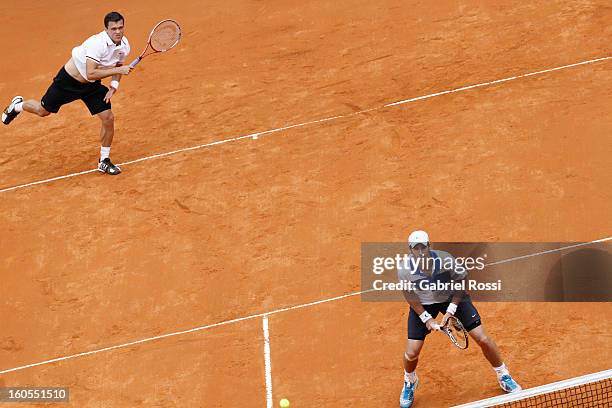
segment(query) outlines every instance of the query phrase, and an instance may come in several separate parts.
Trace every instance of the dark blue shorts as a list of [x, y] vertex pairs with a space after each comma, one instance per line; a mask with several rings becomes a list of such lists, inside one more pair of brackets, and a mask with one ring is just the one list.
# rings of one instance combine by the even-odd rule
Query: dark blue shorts
[[[481, 325], [481, 319], [477, 310], [470, 299], [463, 301], [459, 304], [455, 315], [462, 323], [468, 332]], [[408, 339], [419, 340], [424, 340], [429, 331], [419, 317], [411, 307], [408, 318]], [[444, 315], [449, 304], [449, 302], [427, 305], [423, 305], [424, 309], [431, 314], [434, 319], [440, 314]]]

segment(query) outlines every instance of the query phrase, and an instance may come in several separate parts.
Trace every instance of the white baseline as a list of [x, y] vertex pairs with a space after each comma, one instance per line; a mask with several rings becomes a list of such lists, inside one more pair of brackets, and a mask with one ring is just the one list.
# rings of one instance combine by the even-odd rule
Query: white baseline
[[[176, 154], [200, 149], [228, 143], [269, 134], [280, 132], [291, 129], [332, 121], [386, 108], [397, 106], [426, 99], [488, 86], [528, 77], [594, 63], [612, 59], [612, 55], [580, 62], [547, 69], [491, 81], [438, 92], [426, 95], [390, 103], [380, 106], [346, 114], [329, 117], [258, 132], [194, 146], [157, 154], [118, 164], [123, 166], [140, 162], [164, 157]], [[55, 181], [74, 177], [98, 171], [96, 169], [88, 170], [47, 179], [0, 189], [0, 193], [4, 193], [28, 187], [49, 183]]]

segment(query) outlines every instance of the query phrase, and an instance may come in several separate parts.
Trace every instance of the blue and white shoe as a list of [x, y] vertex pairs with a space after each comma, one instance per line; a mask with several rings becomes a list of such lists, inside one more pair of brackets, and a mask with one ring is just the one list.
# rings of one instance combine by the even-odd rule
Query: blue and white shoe
[[19, 96], [15, 96], [12, 100], [10, 104], [6, 107], [1, 116], [2, 123], [6, 125], [7, 125], [20, 113], [16, 111], [15, 110], [15, 104], [22, 102], [23, 102], [23, 97]]
[[518, 392], [522, 390], [521, 386], [508, 374], [504, 374], [498, 381], [500, 386], [505, 392], [510, 393]]
[[415, 383], [404, 382], [404, 386], [400, 395], [400, 408], [410, 408], [414, 401], [414, 393], [419, 384], [419, 380], [417, 375]]

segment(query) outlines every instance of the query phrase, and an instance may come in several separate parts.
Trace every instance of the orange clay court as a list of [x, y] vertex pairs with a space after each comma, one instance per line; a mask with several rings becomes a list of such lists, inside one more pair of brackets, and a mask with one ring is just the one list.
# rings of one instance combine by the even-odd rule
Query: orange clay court
[[[612, 135], [612, 8], [608, 1], [326, 1], [163, 1], [93, 2], [51, 0], [46, 2], [11, 2], [0, 15], [0, 36], [3, 40], [0, 91], [3, 106], [16, 94], [39, 99], [73, 47], [103, 28], [102, 17], [111, 10], [121, 11], [134, 58], [142, 49], [152, 25], [167, 17], [180, 22], [184, 36], [175, 50], [147, 58], [125, 79], [112, 102], [117, 124], [112, 157], [124, 165], [122, 175], [76, 174], [96, 167], [99, 125], [80, 101], [63, 107], [60, 113], [43, 119], [24, 114], [0, 131], [0, 386], [69, 386], [70, 403], [1, 406], [140, 407], [266, 407], [271, 390], [274, 407], [284, 397], [295, 407], [396, 407], [402, 384], [408, 306], [404, 303], [366, 303], [358, 295], [310, 305], [305, 304], [360, 292], [360, 242], [404, 242], [410, 229], [425, 228], [434, 241], [567, 242], [596, 240], [611, 236]], [[611, 303], [514, 303], [476, 303], [488, 331], [494, 336], [514, 376], [527, 388], [612, 368]], [[414, 407], [445, 407], [501, 394], [490, 367], [476, 346], [461, 352], [440, 336], [428, 336], [418, 370], [421, 380]], [[263, 320], [268, 311], [271, 381], [266, 384]], [[477, 84], [486, 85], [385, 107], [391, 103]], [[194, 146], [202, 147], [137, 162], [131, 161]], [[72, 177], [16, 189], [10, 188], [65, 175]], [[272, 132], [215, 144], [211, 143], [276, 129]], [[489, 82], [539, 71], [545, 72], [501, 82]]]

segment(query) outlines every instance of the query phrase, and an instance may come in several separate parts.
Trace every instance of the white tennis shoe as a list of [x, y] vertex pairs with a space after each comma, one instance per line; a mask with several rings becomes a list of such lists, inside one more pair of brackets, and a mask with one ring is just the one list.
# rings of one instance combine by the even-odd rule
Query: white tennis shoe
[[4, 109], [1, 119], [3, 124], [8, 125], [20, 112], [15, 111], [15, 105], [18, 103], [23, 102], [23, 97], [21, 96], [15, 96], [12, 100], [10, 104]]

